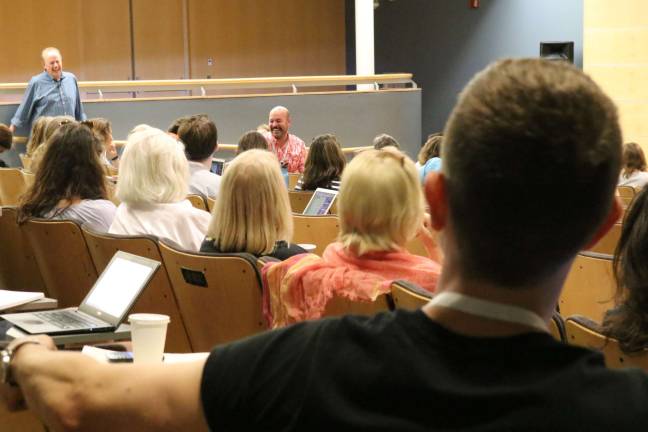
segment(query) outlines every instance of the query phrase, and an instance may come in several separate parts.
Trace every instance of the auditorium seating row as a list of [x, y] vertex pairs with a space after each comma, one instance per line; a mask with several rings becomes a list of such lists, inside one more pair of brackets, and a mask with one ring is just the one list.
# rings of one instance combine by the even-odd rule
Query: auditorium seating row
[[[266, 326], [261, 313], [261, 281], [259, 269], [262, 263], [250, 254], [204, 254], [186, 251], [169, 242], [159, 241], [154, 236], [121, 236], [99, 232], [87, 225], [81, 226], [71, 221], [57, 221], [34, 219], [19, 227], [15, 222], [16, 208], [3, 206], [0, 218], [0, 238], [3, 244], [13, 244], [12, 248], [3, 248], [0, 257], [1, 288], [45, 291], [48, 296], [58, 299], [60, 307], [76, 306], [80, 303], [116, 251], [121, 250], [160, 261], [163, 265], [133, 308], [133, 312], [156, 312], [171, 316], [166, 349], [173, 352], [207, 351], [216, 344], [230, 341], [265, 330]], [[341, 299], [332, 300], [325, 315], [338, 315], [351, 312], [369, 314], [393, 308], [392, 296], [388, 294], [372, 304], [351, 304]], [[398, 300], [399, 305], [407, 300]]]

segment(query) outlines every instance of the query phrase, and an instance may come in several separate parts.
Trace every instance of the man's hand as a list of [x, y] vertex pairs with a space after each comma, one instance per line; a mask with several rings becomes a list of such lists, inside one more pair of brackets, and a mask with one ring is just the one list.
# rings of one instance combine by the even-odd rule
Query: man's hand
[[8, 127], [12, 134], [15, 132], [15, 125], [11, 124], [10, 123], [9, 127]]
[[[53, 341], [49, 336], [41, 335], [34, 335], [16, 339], [11, 342], [7, 347], [8, 350], [11, 350], [18, 346], [18, 350], [14, 354], [11, 364], [11, 366], [15, 365], [18, 356], [20, 352], [30, 346], [32, 347], [38, 344], [40, 350], [44, 348], [54, 351], [57, 349]], [[26, 409], [25, 401], [21, 390], [19, 386], [18, 386], [5, 383], [0, 385], [0, 394], [4, 400], [9, 411], [16, 411]], [[36, 344], [26, 344], [22, 346], [19, 346], [28, 340], [36, 342]]]

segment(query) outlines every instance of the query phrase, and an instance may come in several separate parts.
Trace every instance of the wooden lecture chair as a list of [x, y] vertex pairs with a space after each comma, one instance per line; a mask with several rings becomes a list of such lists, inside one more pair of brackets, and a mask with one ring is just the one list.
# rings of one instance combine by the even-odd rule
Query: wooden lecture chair
[[327, 246], [338, 238], [340, 227], [338, 217], [333, 215], [315, 216], [297, 214], [293, 213], [293, 243], [300, 243], [315, 244], [317, 248], [312, 252], [321, 256]]
[[47, 292], [30, 243], [22, 229], [16, 222], [17, 211], [15, 207], [7, 207], [3, 206], [0, 210], [0, 246], [0, 281], [0, 289], [13, 290]]
[[343, 297], [337, 296], [330, 299], [326, 305], [326, 307], [322, 317], [331, 317], [349, 315], [355, 315], [372, 316], [378, 313], [393, 310], [393, 303], [389, 294], [382, 294], [377, 297], [375, 301], [353, 301]]
[[609, 339], [601, 333], [601, 329], [599, 324], [585, 317], [576, 315], [569, 317], [565, 320], [565, 327], [568, 343], [574, 345], [596, 350], [601, 351], [605, 359], [606, 365], [610, 368], [618, 368], [637, 367], [648, 371], [648, 350], [635, 354], [629, 355], [624, 353], [621, 349], [617, 340], [610, 338]]
[[15, 206], [19, 205], [20, 198], [26, 190], [25, 182], [21, 170], [17, 168], [0, 168], [0, 205], [7, 206]]
[[25, 190], [28, 190], [34, 184], [35, 180], [35, 174], [29, 171], [23, 170], [21, 170], [21, 172], [25, 186]]
[[206, 199], [207, 204], [207, 208], [210, 213], [212, 212], [216, 204], [216, 200], [215, 198], [207, 197], [207, 201]]
[[619, 223], [612, 225], [611, 229], [594, 245], [588, 250], [589, 252], [600, 253], [604, 254], [613, 255], [620, 238], [622, 230], [622, 224]]
[[559, 313], [564, 317], [575, 315], [583, 315], [597, 322], [601, 322], [605, 312], [613, 307], [616, 288], [612, 270], [612, 255], [584, 252], [580, 252], [576, 257], [564, 285], [559, 301]]
[[567, 340], [564, 321], [562, 317], [558, 312], [554, 312], [550, 321], [549, 325], [549, 329], [550, 333], [555, 340], [566, 343]]
[[31, 157], [23, 153], [19, 154], [19, 156], [20, 159], [24, 169], [27, 170], [29, 170], [31, 166]]
[[95, 268], [79, 224], [70, 220], [29, 219], [22, 227], [31, 245], [49, 296], [58, 300], [59, 307], [64, 308], [79, 305], [97, 280], [97, 272]]
[[0, 430], [8, 432], [47, 432], [48, 430], [41, 422], [34, 413], [34, 412], [28, 409], [12, 412], [8, 410], [4, 401], [1, 401], [0, 406]]
[[296, 186], [301, 175], [300, 173], [289, 173], [288, 176], [289, 181], [288, 188], [290, 191], [294, 191], [295, 187]]
[[636, 194], [636, 190], [633, 187], [629, 186], [618, 186], [617, 189], [618, 192], [622, 202], [625, 207], [627, 207], [630, 205]]
[[429, 302], [433, 297], [433, 293], [430, 292], [413, 283], [403, 280], [399, 280], [391, 283], [391, 295], [395, 309], [415, 310], [419, 309]]
[[313, 191], [294, 191], [290, 190], [288, 191], [291, 208], [293, 213], [302, 214], [313, 194]]
[[206, 203], [204, 199], [201, 195], [194, 194], [190, 194], [185, 198], [191, 202], [192, 206], [196, 208], [201, 210], [208, 211], [208, 208]]
[[159, 246], [188, 334], [193, 350], [197, 352], [209, 351], [216, 345], [232, 341], [264, 331], [266, 327], [262, 312], [262, 285], [261, 276], [257, 266], [257, 258], [252, 255], [244, 253], [226, 254], [207, 254], [183, 250], [167, 241], [161, 240]]
[[[165, 351], [181, 353], [192, 352], [188, 335], [165, 267], [163, 263], [145, 289], [133, 307], [130, 313], [158, 313], [168, 315], [170, 320], [167, 332]], [[120, 250], [157, 261], [162, 262], [162, 258], [158, 246], [157, 238], [153, 236], [142, 235], [132, 236], [109, 234], [95, 229], [87, 224], [83, 224], [82, 229], [89, 251], [98, 274], [101, 274], [115, 253]]]
[[106, 182], [107, 186], [108, 198], [115, 206], [119, 206], [121, 202], [117, 197], [116, 192], [116, 184], [111, 181], [107, 181], [109, 182]]

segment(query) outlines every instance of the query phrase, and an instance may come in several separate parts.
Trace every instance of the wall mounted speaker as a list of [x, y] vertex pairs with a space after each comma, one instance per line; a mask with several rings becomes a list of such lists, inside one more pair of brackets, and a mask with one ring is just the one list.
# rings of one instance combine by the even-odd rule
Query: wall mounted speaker
[[574, 62], [574, 42], [572, 41], [570, 42], [540, 42], [540, 57], [549, 60], [556, 60], [567, 61], [573, 64]]

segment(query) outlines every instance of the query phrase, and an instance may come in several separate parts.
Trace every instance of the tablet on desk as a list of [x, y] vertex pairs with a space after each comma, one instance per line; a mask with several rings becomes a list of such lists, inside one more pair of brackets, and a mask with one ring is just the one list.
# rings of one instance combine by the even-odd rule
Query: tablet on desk
[[304, 215], [327, 215], [333, 203], [337, 196], [338, 191], [322, 188], [317, 188], [303, 212]]

